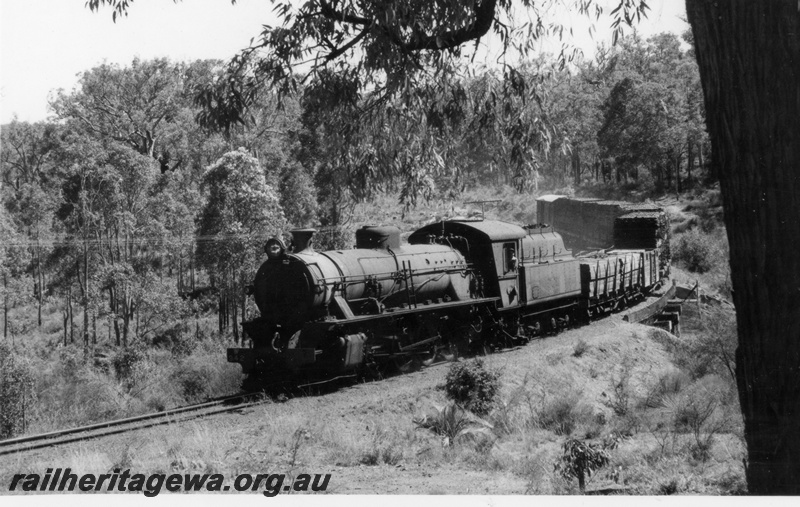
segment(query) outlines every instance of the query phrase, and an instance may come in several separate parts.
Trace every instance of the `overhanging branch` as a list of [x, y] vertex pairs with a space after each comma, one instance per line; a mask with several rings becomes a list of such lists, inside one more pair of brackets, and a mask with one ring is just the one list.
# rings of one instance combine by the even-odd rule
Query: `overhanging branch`
[[393, 43], [405, 52], [411, 52], [423, 50], [445, 50], [460, 46], [466, 42], [479, 39], [488, 32], [494, 20], [497, 0], [485, 0], [476, 6], [474, 22], [464, 27], [441, 34], [425, 35], [416, 32], [411, 40], [405, 40], [395, 32], [388, 34]]

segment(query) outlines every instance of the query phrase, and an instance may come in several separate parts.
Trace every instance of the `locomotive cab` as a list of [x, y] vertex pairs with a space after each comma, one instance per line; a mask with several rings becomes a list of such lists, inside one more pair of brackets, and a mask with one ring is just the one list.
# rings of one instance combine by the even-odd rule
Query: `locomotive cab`
[[509, 310], [549, 301], [573, 298], [580, 295], [580, 286], [578, 266], [570, 251], [565, 248], [561, 236], [549, 228], [534, 226], [526, 228], [500, 221], [480, 220], [450, 220], [426, 226], [412, 234], [409, 239], [410, 243], [432, 242], [451, 245], [459, 249], [475, 267], [482, 280], [483, 294], [487, 297], [500, 297], [502, 310]]

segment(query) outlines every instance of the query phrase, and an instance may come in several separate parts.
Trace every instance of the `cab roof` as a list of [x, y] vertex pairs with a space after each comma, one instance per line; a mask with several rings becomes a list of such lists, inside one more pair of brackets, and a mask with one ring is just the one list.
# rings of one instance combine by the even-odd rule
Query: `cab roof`
[[453, 234], [472, 238], [486, 242], [495, 242], [520, 239], [528, 234], [521, 226], [496, 220], [447, 220], [430, 224], [419, 229], [410, 235], [408, 239], [409, 244], [428, 243], [427, 236], [432, 235]]

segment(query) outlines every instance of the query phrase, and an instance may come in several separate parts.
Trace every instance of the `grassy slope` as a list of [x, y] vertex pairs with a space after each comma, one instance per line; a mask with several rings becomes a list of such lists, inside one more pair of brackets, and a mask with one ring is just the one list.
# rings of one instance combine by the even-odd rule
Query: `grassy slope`
[[[85, 472], [104, 472], [118, 466], [139, 472], [268, 473], [289, 472], [333, 473], [330, 490], [335, 493], [389, 493], [556, 494], [574, 492], [576, 486], [557, 478], [552, 471], [565, 435], [558, 429], [570, 426], [573, 437], [597, 437], [616, 432], [629, 436], [612, 453], [612, 464], [590, 480], [589, 487], [612, 482], [612, 472], [632, 493], [653, 494], [668, 491], [716, 494], [741, 487], [741, 445], [733, 426], [718, 434], [705, 461], [694, 458], [692, 451], [693, 436], [686, 432], [662, 433], [658, 423], [669, 425], [675, 414], [664, 407], [648, 409], [641, 405], [661, 377], [677, 374], [666, 345], [651, 328], [625, 323], [617, 315], [590, 327], [577, 328], [516, 350], [486, 357], [486, 364], [502, 373], [501, 407], [489, 417], [496, 424], [492, 440], [460, 441], [453, 447], [443, 447], [441, 437], [415, 427], [411, 418], [446, 400], [440, 388], [447, 370], [447, 364], [378, 382], [355, 385], [324, 396], [300, 398], [194, 422], [143, 431], [139, 433], [4, 459], [0, 467], [0, 484], [7, 484], [12, 472], [37, 472], [55, 463]], [[614, 414], [620, 392], [614, 388], [624, 379], [628, 400], [626, 415]], [[686, 379], [686, 393], [699, 384]], [[658, 442], [663, 433], [669, 438], [664, 448]]]

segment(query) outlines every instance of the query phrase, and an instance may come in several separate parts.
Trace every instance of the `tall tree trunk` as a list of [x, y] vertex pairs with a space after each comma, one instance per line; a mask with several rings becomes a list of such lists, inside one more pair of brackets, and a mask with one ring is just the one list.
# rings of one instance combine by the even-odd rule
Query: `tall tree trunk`
[[68, 344], [68, 333], [69, 313], [69, 309], [65, 306], [63, 310], [63, 329], [64, 331], [63, 344], [65, 348]]
[[224, 291], [220, 290], [218, 297], [218, 321], [219, 333], [221, 337], [224, 333], [225, 327], [225, 316], [227, 311], [226, 306]]
[[664, 173], [666, 178], [666, 188], [668, 192], [673, 189], [672, 166], [673, 158], [671, 153], [667, 155], [665, 164], [664, 165], [665, 169]]
[[798, 290], [800, 286], [800, 260], [795, 245], [800, 235], [800, 14], [797, 0], [725, 0], [713, 1], [687, 0], [687, 14], [693, 30], [706, 107], [707, 123], [712, 145], [712, 167], [720, 178], [725, 220], [730, 247], [731, 274], [738, 327], [736, 373], [748, 452], [746, 475], [750, 493], [800, 495], [800, 317]]
[[581, 159], [579, 150], [577, 148], [573, 148], [572, 165], [573, 173], [574, 185], [578, 186], [581, 182]]
[[179, 249], [178, 258], [178, 266], [177, 271], [178, 269], [178, 293], [183, 295], [184, 289], [184, 271], [182, 259], [182, 249]]
[[237, 323], [238, 321], [237, 315], [238, 313], [238, 308], [237, 301], [234, 299], [232, 302], [231, 307], [232, 321], [233, 319], [232, 327], [234, 338], [234, 343], [237, 344], [239, 343], [239, 331]]
[[687, 143], [687, 176], [686, 180], [687, 186], [691, 187], [692, 167], [693, 169], [695, 154], [693, 148], [694, 148], [694, 144], [690, 139]]
[[3, 335], [4, 339], [7, 339], [8, 329], [8, 312], [9, 308], [8, 301], [7, 275], [5, 271], [3, 274], [4, 294], [4, 316], [3, 320], [4, 324], [3, 329]]
[[123, 347], [127, 347], [129, 342], [128, 342], [130, 326], [131, 314], [131, 302], [130, 297], [128, 293], [129, 288], [126, 286], [124, 289], [124, 294], [122, 304], [122, 317], [123, 321], [122, 334], [122, 343]]
[[42, 327], [42, 316], [43, 294], [43, 288], [41, 262], [41, 249], [39, 240], [38, 221], [37, 222], [37, 234], [36, 257], [37, 294], [38, 310], [38, 327]]
[[115, 317], [113, 323], [114, 330], [115, 332], [116, 346], [119, 347], [121, 346], [121, 330], [119, 325], [119, 321], [117, 317]]
[[84, 239], [83, 266], [83, 283], [82, 288], [83, 292], [82, 295], [83, 317], [83, 335], [84, 351], [85, 355], [88, 355], [89, 345], [89, 305], [88, 282], [89, 279], [88, 274], [88, 246], [86, 243], [86, 239]]
[[195, 273], [194, 254], [195, 256], [194, 249], [194, 242], [190, 246], [191, 250], [190, 255], [190, 268], [191, 272], [190, 276], [191, 290], [194, 291], [195, 289], [195, 284], [196, 278]]
[[[699, 145], [698, 146], [698, 167], [701, 171], [705, 168], [705, 164], [703, 152], [703, 145], [701, 144]], [[716, 179], [718, 179], [717, 175], [713, 173], [712, 172], [712, 176]]]
[[245, 275], [242, 273], [240, 276], [240, 286], [239, 295], [241, 299], [241, 321], [247, 320], [247, 285]]
[[119, 347], [121, 344], [121, 335], [118, 321], [119, 315], [119, 304], [115, 285], [111, 284], [108, 288], [109, 294], [109, 336], [112, 326], [114, 330], [116, 346]]
[[74, 343], [74, 314], [73, 310], [71, 292], [71, 287], [68, 292], [67, 300], [68, 306], [69, 319], [69, 323], [70, 343]]

